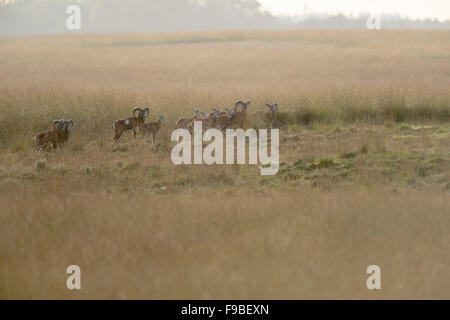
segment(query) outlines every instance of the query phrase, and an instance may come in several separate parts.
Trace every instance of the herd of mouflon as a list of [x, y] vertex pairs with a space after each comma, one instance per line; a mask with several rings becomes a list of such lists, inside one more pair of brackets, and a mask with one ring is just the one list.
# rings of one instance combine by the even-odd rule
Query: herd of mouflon
[[[251, 101], [245, 102], [240, 101], [235, 104], [233, 109], [224, 108], [223, 111], [214, 109], [208, 114], [195, 109], [193, 116], [180, 118], [175, 123], [175, 129], [186, 129], [192, 132], [195, 120], [201, 122], [203, 130], [211, 128], [216, 128], [222, 131], [230, 128], [239, 129], [245, 129], [250, 126], [257, 126], [272, 127], [278, 108], [278, 103], [267, 104], [267, 109], [254, 111], [250, 116], [247, 116], [247, 110]], [[165, 119], [165, 115], [158, 115], [156, 121], [147, 123], [144, 122], [148, 118], [149, 112], [148, 106], [143, 108], [137, 107], [132, 110], [132, 116], [128, 118], [116, 120], [112, 125], [115, 134], [114, 139], [116, 143], [125, 131], [132, 130], [134, 139], [138, 132], [151, 135], [154, 145], [155, 137]], [[48, 145], [55, 149], [63, 145], [69, 138], [71, 130], [73, 126], [73, 120], [52, 120], [53, 129], [39, 133], [34, 136], [34, 149], [39, 150], [44, 150]]]

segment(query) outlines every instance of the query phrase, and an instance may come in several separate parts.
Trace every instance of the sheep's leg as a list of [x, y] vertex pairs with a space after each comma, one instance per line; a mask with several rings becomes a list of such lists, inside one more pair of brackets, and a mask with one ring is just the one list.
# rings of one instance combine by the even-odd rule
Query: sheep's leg
[[136, 143], [136, 135], [137, 131], [135, 128], [133, 131], [133, 140], [135, 150], [137, 146]]
[[50, 150], [48, 151], [54, 155], [56, 154], [56, 144], [53, 142], [51, 142], [47, 145], [52, 149]]
[[39, 156], [42, 156], [42, 146], [40, 145], [35, 145], [34, 150], [37, 151]]
[[114, 140], [117, 144], [117, 142], [121, 136], [122, 134], [122, 132], [118, 133], [117, 132], [114, 138]]

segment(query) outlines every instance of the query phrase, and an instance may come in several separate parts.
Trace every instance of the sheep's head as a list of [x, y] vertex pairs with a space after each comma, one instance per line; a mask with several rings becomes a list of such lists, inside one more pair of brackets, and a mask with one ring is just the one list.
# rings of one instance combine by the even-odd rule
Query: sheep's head
[[60, 125], [59, 129], [62, 131], [66, 131], [67, 127], [67, 121], [64, 119], [60, 119], [59, 121]]
[[278, 111], [278, 104], [276, 103], [272, 104], [271, 106], [271, 104], [267, 104], [268, 109], [269, 107], [269, 112], [274, 113]]
[[227, 116], [230, 118], [232, 117], [233, 111], [228, 109], [229, 108], [224, 108], [224, 112], [225, 111]]
[[235, 106], [235, 110], [246, 111], [250, 104], [250, 101], [245, 102], [245, 104], [243, 101], [240, 101], [236, 102]]
[[215, 120], [214, 121], [218, 119], [220, 116], [220, 112], [212, 112], [207, 115], [207, 119], [211, 120]]

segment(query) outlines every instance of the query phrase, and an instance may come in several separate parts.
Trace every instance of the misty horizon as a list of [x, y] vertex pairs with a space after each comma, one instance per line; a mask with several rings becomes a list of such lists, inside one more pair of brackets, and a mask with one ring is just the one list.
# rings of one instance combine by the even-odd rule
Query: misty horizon
[[[283, 15], [276, 15], [264, 9], [260, 1], [254, 0], [211, 0], [207, 1], [175, 0], [168, 1], [160, 0], [145, 1], [139, 0], [122, 1], [118, 0], [81, 0], [77, 2], [65, 0], [22, 0], [10, 1], [0, 0], [0, 35], [54, 34], [74, 32], [82, 33], [160, 32], [207, 31], [230, 30], [272, 30], [295, 29], [366, 29], [366, 22], [370, 12], [355, 15], [337, 14], [326, 14], [309, 11], [303, 14]], [[450, 30], [450, 20], [443, 22], [436, 19], [412, 19], [399, 14], [385, 14], [381, 16], [382, 22], [382, 29], [445, 29]], [[81, 30], [71, 31], [66, 28], [66, 21], [69, 16], [66, 12], [67, 6], [75, 4], [79, 5], [81, 12]]]
[[450, 2], [443, 0], [397, 0], [394, 2], [390, 0], [377, 0], [375, 4], [372, 0], [342, 0], [338, 1], [332, 0], [316, 0], [312, 1], [306, 0], [259, 0], [263, 9], [269, 11], [276, 16], [297, 16], [307, 14], [326, 15], [330, 16], [335, 15], [342, 15], [350, 17], [359, 17], [370, 13], [377, 12], [389, 16], [400, 16], [405, 19], [416, 20], [424, 20], [429, 19], [444, 22], [450, 19]]

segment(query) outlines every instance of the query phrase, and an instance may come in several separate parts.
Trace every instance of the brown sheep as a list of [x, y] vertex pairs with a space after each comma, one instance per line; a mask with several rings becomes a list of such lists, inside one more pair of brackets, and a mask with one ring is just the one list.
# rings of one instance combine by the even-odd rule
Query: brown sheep
[[215, 109], [212, 110], [216, 113], [217, 120], [216, 121], [216, 128], [217, 128], [222, 131], [226, 129], [233, 124], [232, 123], [231, 119], [232, 117], [232, 111], [226, 108], [225, 107], [224, 111], [220, 111]]
[[164, 115], [159, 115], [157, 121], [144, 124], [143, 123], [140, 127], [140, 130], [144, 135], [149, 134], [153, 135], [152, 136], [152, 145], [154, 145], [155, 138], [157, 133], [159, 132], [161, 124], [164, 122], [166, 116]]
[[235, 104], [235, 107], [232, 113], [231, 120], [231, 122], [234, 128], [244, 128], [247, 124], [246, 113], [247, 109], [250, 104], [250, 101], [249, 101], [245, 103], [241, 101], [240, 101]]
[[[117, 120], [114, 122], [112, 126], [115, 133], [114, 142], [117, 142], [120, 137], [123, 133], [125, 131], [129, 130], [133, 130], [133, 138], [136, 139], [136, 134], [142, 124], [144, 124], [145, 120], [148, 116], [149, 112], [148, 106], [143, 109], [137, 107], [133, 109], [133, 117]], [[136, 114], [137, 111], [137, 116]]]
[[183, 129], [187, 129], [189, 124], [195, 119], [200, 119], [200, 111], [198, 110], [194, 110], [194, 117], [186, 118], [181, 118], [176, 121], [175, 126], [176, 129], [183, 128]]
[[54, 129], [37, 134], [34, 138], [34, 149], [44, 150], [45, 147], [50, 144], [55, 149], [61, 144], [63, 131], [62, 133], [62, 127], [63, 123], [59, 120], [53, 120], [52, 123]]
[[267, 103], [268, 110], [258, 110], [252, 113], [250, 117], [250, 122], [252, 125], [257, 126], [263, 125], [271, 128], [273, 124], [275, 119], [276, 113], [278, 110], [278, 104], [276, 103], [271, 105]]
[[192, 133], [194, 128], [194, 122], [197, 121], [201, 122], [202, 124], [202, 129], [205, 130], [209, 129], [210, 128], [214, 128], [216, 124], [217, 117], [215, 113], [213, 112], [206, 114], [202, 112], [203, 118], [196, 118], [191, 121], [188, 126], [188, 130]]

